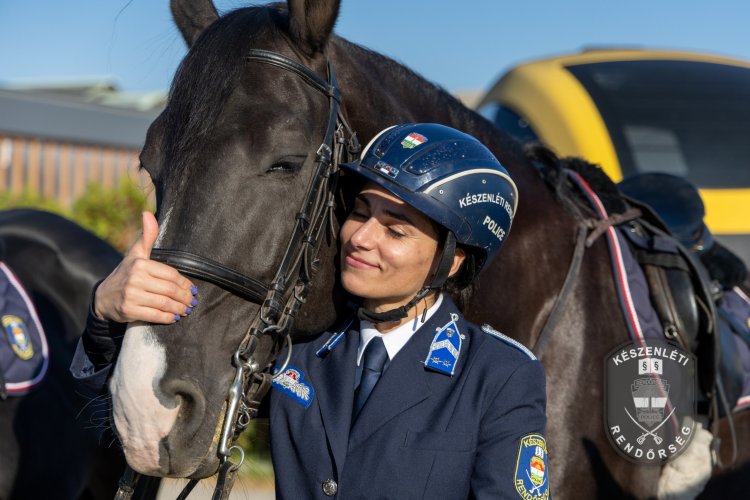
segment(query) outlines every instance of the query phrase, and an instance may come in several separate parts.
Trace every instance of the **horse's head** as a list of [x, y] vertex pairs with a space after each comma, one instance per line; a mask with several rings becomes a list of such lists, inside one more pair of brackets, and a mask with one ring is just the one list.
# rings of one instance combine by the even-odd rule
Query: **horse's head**
[[[318, 2], [290, 1], [288, 8], [278, 5], [241, 9], [219, 18], [212, 4], [194, 5], [172, 0], [174, 18], [190, 48], [175, 77], [166, 109], [150, 127], [140, 161], [155, 183], [160, 231], [153, 256], [191, 272], [198, 289], [198, 305], [189, 316], [170, 326], [129, 324], [111, 385], [114, 422], [131, 467], [151, 475], [204, 477], [216, 470], [229, 389], [237, 372], [233, 356], [240, 346], [247, 347], [246, 333], [265, 299], [263, 320], [283, 317], [294, 287], [276, 291], [272, 304], [267, 300], [275, 287], [271, 283], [295, 284], [298, 268], [308, 275], [313, 253], [302, 253], [300, 265], [292, 253], [285, 253], [293, 234], [298, 233], [295, 245], [312, 245], [303, 229], [313, 223], [298, 220], [297, 212], [325, 210], [326, 199], [312, 199], [315, 209], [306, 208], [305, 197], [319, 167], [334, 99], [327, 78], [326, 44], [338, 13], [338, 1]], [[324, 226], [317, 231], [321, 236], [315, 280], [306, 305], [295, 313], [294, 328], [299, 332], [321, 331], [337, 317], [334, 307], [344, 302], [333, 298], [336, 243]], [[280, 342], [278, 338], [253, 344], [254, 360], [264, 366]], [[281, 64], [260, 51], [271, 51], [310, 69], [321, 81], [285, 62]]]

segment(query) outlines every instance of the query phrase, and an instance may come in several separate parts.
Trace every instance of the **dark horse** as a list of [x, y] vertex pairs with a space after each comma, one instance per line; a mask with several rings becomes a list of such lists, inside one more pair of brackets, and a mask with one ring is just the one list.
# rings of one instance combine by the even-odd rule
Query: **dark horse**
[[[156, 184], [160, 235], [155, 246], [209, 259], [264, 284], [274, 280], [306, 192], [329, 119], [330, 91], [302, 70], [258, 48], [298, 62], [326, 81], [329, 63], [336, 72], [341, 93], [341, 111], [363, 144], [386, 126], [407, 122], [438, 122], [464, 130], [486, 144], [510, 172], [519, 189], [520, 204], [511, 237], [500, 257], [483, 275], [466, 311], [468, 317], [490, 323], [529, 346], [536, 342], [562, 287], [573, 252], [577, 222], [550, 190], [519, 145], [447, 93], [389, 59], [333, 35], [340, 2], [290, 0], [287, 5], [243, 8], [219, 17], [210, 1], [172, 1], [173, 14], [190, 50], [175, 76], [167, 107], [150, 128], [140, 160]], [[146, 474], [200, 478], [216, 472], [229, 388], [237, 372], [231, 361], [259, 309], [258, 303], [241, 299], [243, 292], [196, 279], [201, 302], [188, 319], [169, 326], [135, 324], [129, 326], [111, 385], [114, 421], [130, 466]], [[543, 360], [547, 377], [552, 492], [563, 498], [655, 496], [660, 468], [632, 465], [618, 456], [607, 441], [602, 426], [602, 361], [608, 351], [629, 339], [616, 299], [606, 243], [601, 239], [586, 251], [583, 267], [548, 342]], [[336, 236], [322, 240], [311, 292], [294, 319], [295, 336], [299, 337], [324, 330], [341, 314], [345, 302], [336, 283]], [[341, 223], [342, 210], [332, 222]]]
[[[112, 498], [124, 461], [118, 447], [109, 442], [100, 442], [95, 423], [80, 416], [81, 401], [75, 390], [69, 368], [78, 339], [84, 327], [87, 309], [93, 285], [109, 273], [121, 261], [120, 253], [98, 237], [74, 223], [51, 213], [28, 209], [17, 209], [0, 212], [0, 259], [13, 271], [34, 304], [49, 343], [50, 363], [46, 376], [39, 386], [26, 395], [0, 401], [0, 499], [52, 498], [67, 499], [90, 498]], [[99, 425], [105, 425], [106, 405], [99, 405]]]

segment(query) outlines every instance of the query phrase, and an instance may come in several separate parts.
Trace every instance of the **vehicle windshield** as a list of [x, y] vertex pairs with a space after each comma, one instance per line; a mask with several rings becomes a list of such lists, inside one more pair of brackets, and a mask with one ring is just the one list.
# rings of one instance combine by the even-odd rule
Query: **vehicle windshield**
[[637, 172], [660, 171], [686, 177], [702, 188], [750, 188], [750, 69], [721, 64], [683, 61], [650, 60], [646, 61], [627, 61], [571, 65], [566, 67], [581, 83], [592, 97], [609, 131], [621, 165], [623, 177]]

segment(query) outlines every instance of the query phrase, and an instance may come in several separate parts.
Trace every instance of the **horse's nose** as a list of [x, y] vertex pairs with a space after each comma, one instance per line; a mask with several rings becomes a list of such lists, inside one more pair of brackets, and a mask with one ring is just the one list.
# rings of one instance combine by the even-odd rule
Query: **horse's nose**
[[191, 437], [197, 433], [205, 416], [206, 403], [206, 399], [201, 389], [195, 381], [183, 379], [171, 379], [163, 382], [162, 386], [162, 390], [167, 401], [162, 402], [167, 406], [179, 406], [179, 414], [175, 426], [181, 426], [179, 430], [173, 428], [172, 433]]

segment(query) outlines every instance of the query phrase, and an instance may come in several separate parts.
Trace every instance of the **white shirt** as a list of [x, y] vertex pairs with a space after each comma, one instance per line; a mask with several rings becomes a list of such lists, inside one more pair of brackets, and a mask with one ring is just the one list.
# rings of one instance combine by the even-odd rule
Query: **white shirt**
[[360, 320], [360, 341], [357, 358], [357, 366], [361, 366], [363, 353], [369, 341], [376, 337], [382, 337], [390, 361], [394, 359], [395, 355], [399, 352], [412, 336], [439, 308], [442, 302], [442, 293], [438, 295], [434, 304], [429, 308], [424, 316], [424, 321], [422, 321], [423, 314], [419, 314], [411, 321], [409, 321], [390, 331], [383, 333], [379, 332], [375, 327], [373, 323], [364, 320]]

